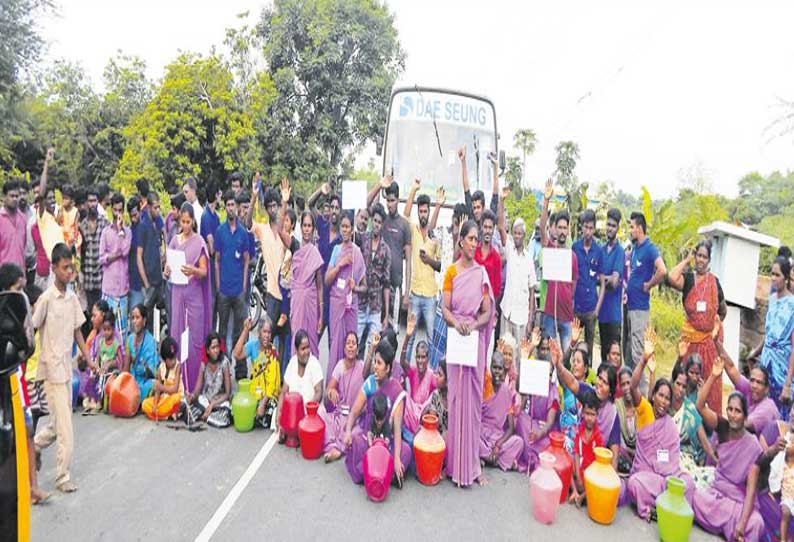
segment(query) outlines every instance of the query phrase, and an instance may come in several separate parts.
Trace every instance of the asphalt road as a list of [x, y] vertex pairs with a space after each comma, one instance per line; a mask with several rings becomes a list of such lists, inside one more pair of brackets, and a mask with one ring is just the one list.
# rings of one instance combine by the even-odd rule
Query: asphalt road
[[[260, 464], [271, 432], [261, 429], [241, 435], [232, 428], [191, 433], [172, 429], [139, 416], [133, 419], [117, 419], [104, 415], [88, 417], [74, 416], [75, 452], [72, 475], [80, 490], [67, 496], [56, 492], [48, 503], [32, 508], [32, 541], [177, 541], [197, 539], [198, 535], [211, 533], [211, 540], [375, 540], [404, 542], [408, 537], [441, 541], [493, 540], [525, 540], [536, 537], [637, 542], [658, 540], [657, 526], [640, 521], [631, 508], [620, 509], [612, 526], [600, 526], [589, 519], [585, 511], [566, 505], [560, 509], [556, 522], [549, 527], [538, 523], [532, 517], [527, 476], [487, 469], [488, 486], [460, 490], [445, 480], [435, 487], [422, 486], [415, 478], [409, 478], [401, 491], [393, 487], [385, 503], [370, 503], [362, 487], [352, 484], [341, 461], [331, 465], [303, 460], [299, 452], [276, 444]], [[45, 450], [39, 485], [51, 491], [54, 480], [55, 447]], [[694, 542], [716, 539], [695, 528], [690, 541]], [[230, 493], [238, 497], [229, 507]], [[216, 516], [219, 508], [229, 513]]]

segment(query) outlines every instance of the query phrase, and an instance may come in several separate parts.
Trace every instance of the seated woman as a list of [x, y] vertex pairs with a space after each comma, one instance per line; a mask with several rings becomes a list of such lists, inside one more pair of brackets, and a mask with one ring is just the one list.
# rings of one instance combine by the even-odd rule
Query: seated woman
[[144, 304], [139, 304], [132, 309], [131, 318], [131, 332], [127, 338], [127, 345], [123, 371], [132, 374], [139, 388], [141, 400], [147, 398], [151, 392], [153, 387], [158, 363], [157, 346], [153, 336], [146, 328], [148, 314]]
[[[524, 446], [518, 465], [520, 471], [533, 471], [539, 464], [539, 454], [549, 446], [548, 434], [558, 429], [559, 395], [557, 386], [551, 377], [555, 365], [551, 362], [548, 387], [548, 392], [546, 396], [534, 396], [519, 394], [516, 423], [516, 434], [522, 438]], [[548, 336], [541, 337], [540, 329], [536, 327], [533, 331], [530, 341], [526, 342], [522, 345], [522, 359], [536, 359], [544, 361], [550, 361], [549, 340]], [[516, 380], [521, 376], [517, 375]]]
[[201, 420], [214, 427], [221, 428], [231, 426], [231, 407], [229, 399], [231, 395], [231, 370], [229, 360], [221, 350], [222, 339], [217, 332], [211, 332], [205, 340], [205, 351], [206, 359], [198, 374], [195, 388], [188, 398], [191, 416], [197, 420]]
[[[574, 397], [574, 406], [578, 400], [580, 404], [584, 395], [589, 391], [594, 391], [600, 402], [598, 410], [597, 422], [606, 447], [613, 451], [612, 464], [617, 471], [621, 440], [620, 425], [614, 402], [615, 390], [617, 386], [617, 379], [614, 367], [608, 364], [599, 365], [595, 387], [579, 380], [584, 373], [582, 369], [587, 366], [587, 353], [582, 349], [577, 347], [574, 351], [573, 356], [574, 361], [572, 365], [573, 373], [565, 368], [560, 360], [562, 356], [556, 343], [552, 342], [551, 354], [559, 380], [566, 392]], [[572, 429], [574, 437], [579, 428], [578, 424], [568, 429], [569, 433]], [[577, 409], [577, 420], [580, 415]], [[581, 363], [582, 359], [586, 363]], [[579, 375], [578, 379], [575, 374]]]
[[[91, 369], [90, 365], [96, 364], [96, 369], [100, 369], [97, 361], [100, 355], [100, 346], [103, 334], [102, 329], [106, 317], [112, 317], [115, 326], [115, 317], [106, 300], [98, 300], [92, 308], [90, 320], [91, 330], [86, 339], [86, 347], [88, 351], [90, 360], [83, 360], [82, 354], [78, 354], [78, 370], [79, 388], [78, 395], [83, 397], [84, 415], [96, 414], [101, 410], [105, 382], [107, 377], [99, 378], [103, 371]], [[112, 338], [121, 346], [120, 350], [122, 355], [114, 369], [121, 370], [123, 363], [123, 341], [117, 329], [114, 328]], [[111, 348], [107, 346], [106, 353]]]
[[[757, 499], [758, 509], [764, 521], [765, 528], [762, 540], [782, 540], [781, 532], [784, 506], [782, 502], [782, 476], [775, 481], [775, 476], [770, 473], [770, 466], [778, 455], [785, 455], [786, 451], [794, 442], [794, 406], [787, 422], [779, 419], [769, 422], [761, 434], [759, 440], [759, 444], [764, 451], [761, 459], [758, 463], [761, 468], [761, 477], [757, 490]], [[794, 539], [794, 522], [789, 521], [786, 540]]]
[[250, 360], [250, 391], [257, 399], [256, 423], [268, 429], [271, 427], [272, 415], [275, 411], [281, 387], [281, 374], [278, 353], [272, 342], [272, 335], [273, 325], [268, 316], [264, 315], [257, 338], [248, 340], [253, 321], [249, 318], [245, 320], [242, 333], [236, 343], [232, 354], [236, 362], [240, 367], [239, 373], [247, 373], [247, 366], [244, 371], [242, 367], [246, 365], [246, 360]]
[[297, 330], [294, 340], [295, 353], [291, 359], [285, 371], [283, 383], [278, 403], [280, 405], [282, 399], [287, 392], [298, 392], [302, 397], [304, 405], [311, 401], [320, 402], [323, 394], [323, 374], [319, 361], [311, 354], [308, 334], [303, 330]]
[[429, 413], [435, 414], [438, 419], [438, 430], [442, 437], [446, 437], [448, 425], [447, 396], [447, 368], [445, 358], [441, 358], [438, 363], [438, 366], [435, 372], [436, 380], [436, 388], [431, 395], [430, 399], [421, 415]]
[[755, 496], [760, 470], [756, 462], [762, 454], [762, 449], [755, 436], [747, 431], [745, 426], [748, 414], [746, 398], [740, 392], [733, 392], [728, 399], [725, 419], [706, 404], [712, 386], [721, 379], [723, 364], [719, 357], [714, 360], [712, 371], [698, 395], [697, 408], [707, 429], [716, 432], [718, 462], [713, 484], [705, 490], [697, 490], [692, 501], [695, 518], [702, 528], [710, 533], [722, 535], [728, 540], [753, 542], [759, 540], [764, 529], [763, 519], [757, 509]]
[[[672, 394], [671, 413], [679, 432], [681, 454], [680, 461], [682, 470], [691, 476], [697, 489], [704, 489], [711, 485], [714, 475], [714, 466], [704, 466], [704, 460], [708, 455], [716, 465], [716, 459], [702, 422], [702, 418], [696, 407], [696, 403], [688, 394], [688, 379], [685, 366], [678, 364], [673, 369], [672, 378], [673, 396]], [[694, 358], [698, 354], [694, 354], [690, 357]]]
[[618, 377], [621, 394], [621, 398], [615, 401], [615, 404], [620, 425], [621, 437], [621, 445], [617, 472], [623, 477], [627, 477], [630, 472], [636, 449], [636, 438], [637, 434], [636, 411], [632, 400], [631, 389], [632, 370], [628, 367], [622, 367], [619, 372]]
[[724, 362], [726, 372], [736, 388], [746, 399], [748, 406], [748, 414], [746, 422], [746, 429], [753, 434], [759, 435], [769, 423], [780, 418], [776, 404], [769, 396], [769, 375], [767, 369], [757, 365], [750, 370], [749, 380], [741, 374], [726, 351], [722, 342], [715, 339], [715, 344], [718, 355]]
[[153, 385], [154, 395], [145, 399], [142, 404], [141, 408], [148, 418], [155, 421], [166, 419], [175, 419], [179, 410], [184, 391], [181, 370], [181, 365], [177, 363], [177, 345], [174, 339], [169, 336], [162, 341], [160, 348], [160, 354], [162, 361], [158, 367], [157, 376]]
[[343, 456], [345, 451], [344, 438], [347, 421], [351, 407], [364, 381], [364, 365], [362, 361], [357, 359], [358, 351], [358, 338], [356, 332], [352, 331], [347, 334], [345, 341], [345, 356], [341, 363], [337, 363], [334, 368], [334, 372], [329, 378], [326, 390], [326, 396], [335, 409], [331, 412], [327, 412], [322, 415], [326, 425], [323, 450], [325, 463], [337, 460]]
[[622, 362], [620, 344], [620, 340], [615, 338], [607, 347], [606, 361], [615, 368], [616, 373], [620, 371], [622, 367]]
[[496, 350], [501, 352], [504, 357], [504, 385], [508, 386], [515, 401], [518, 401], [517, 391], [518, 381], [518, 372], [517, 365], [520, 361], [518, 358], [518, 352], [519, 346], [515, 338], [512, 335], [508, 334], [501, 337], [497, 343]]
[[[560, 418], [559, 422], [560, 430], [565, 437], [565, 447], [570, 454], [573, 450], [573, 443], [579, 422], [579, 409], [575, 392], [568, 387], [563, 385], [558, 371], [558, 378], [561, 383], [561, 393]], [[567, 364], [569, 363], [570, 371], [565, 370], [572, 374], [574, 382], [584, 382], [589, 370], [589, 359], [585, 343], [581, 343], [581, 347], [577, 346], [569, 349], [565, 355]], [[552, 363], [557, 367], [557, 361], [552, 353]], [[550, 349], [557, 342], [552, 340], [550, 344]]]
[[680, 478], [686, 483], [686, 498], [690, 502], [694, 486], [693, 480], [680, 468], [680, 445], [678, 428], [668, 413], [672, 396], [672, 387], [666, 379], [658, 379], [652, 387], [652, 403], [642, 396], [639, 390], [640, 381], [646, 364], [651, 364], [651, 369], [655, 369], [655, 333], [650, 327], [646, 330], [644, 352], [632, 375], [630, 391], [636, 411], [637, 435], [636, 452], [626, 487], [627, 497], [635, 504], [639, 517], [649, 521], [655, 516], [655, 499], [666, 489], [666, 478], [673, 475]]
[[[376, 394], [386, 396], [388, 407], [387, 418], [391, 426], [393, 437], [390, 441], [390, 449], [394, 459], [394, 478], [401, 488], [404, 474], [411, 462], [411, 448], [402, 439], [402, 429], [405, 392], [397, 381], [390, 376], [395, 353], [389, 342], [381, 340], [376, 348], [373, 365], [373, 373], [367, 377], [356, 398], [347, 421], [344, 443], [347, 448], [345, 460], [346, 468], [354, 483], [359, 484], [363, 482], [363, 457], [368, 448], [367, 432], [372, 425], [373, 411], [373, 399]], [[359, 419], [363, 412], [366, 416], [362, 425]]]
[[429, 344], [424, 340], [418, 341], [414, 358], [416, 364], [412, 366], [406, 352], [411, 338], [415, 332], [416, 316], [412, 313], [408, 318], [406, 336], [400, 358], [400, 363], [405, 380], [405, 387], [407, 392], [404, 419], [404, 425], [411, 434], [415, 434], [419, 429], [421, 413], [429, 400], [432, 393], [436, 386], [434, 371], [428, 370], [429, 360]]
[[482, 465], [498, 466], [504, 471], [518, 469], [518, 458], [522, 455], [524, 444], [522, 438], [515, 434], [515, 419], [512, 412], [512, 398], [509, 388], [504, 382], [505, 371], [504, 364], [504, 356], [499, 350], [492, 354], [491, 371], [494, 390], [493, 395], [482, 402], [482, 422], [480, 435], [479, 454]]

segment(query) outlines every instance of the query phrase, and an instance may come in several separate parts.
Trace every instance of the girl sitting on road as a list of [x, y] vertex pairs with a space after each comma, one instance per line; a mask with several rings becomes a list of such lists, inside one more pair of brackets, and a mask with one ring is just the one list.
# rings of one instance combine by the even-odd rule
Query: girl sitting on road
[[177, 362], [177, 345], [175, 340], [169, 336], [164, 339], [160, 348], [160, 355], [162, 359], [157, 371], [157, 375], [153, 386], [154, 396], [146, 398], [143, 402], [141, 408], [148, 418], [157, 421], [163, 419], [174, 418], [178, 412], [183, 393], [183, 385], [181, 377], [181, 368]]

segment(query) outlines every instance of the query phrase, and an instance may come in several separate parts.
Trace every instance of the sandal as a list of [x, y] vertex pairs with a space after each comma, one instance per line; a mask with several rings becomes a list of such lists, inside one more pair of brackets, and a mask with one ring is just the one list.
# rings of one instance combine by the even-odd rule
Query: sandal
[[78, 486], [71, 481], [67, 481], [55, 487], [60, 491], [64, 493], [72, 493], [78, 490]]

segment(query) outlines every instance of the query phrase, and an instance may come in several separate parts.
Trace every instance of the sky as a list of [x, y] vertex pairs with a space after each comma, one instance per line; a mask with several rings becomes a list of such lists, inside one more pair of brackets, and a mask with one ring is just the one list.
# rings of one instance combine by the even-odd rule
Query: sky
[[[397, 84], [440, 86], [485, 95], [495, 102], [501, 149], [516, 155], [511, 142], [516, 129], [532, 128], [539, 138], [536, 153], [527, 159], [527, 180], [536, 187], [554, 171], [555, 145], [562, 140], [574, 140], [582, 153], [576, 169], [579, 178], [592, 186], [610, 179], [621, 190], [636, 194], [644, 184], [655, 198], [674, 194], [684, 171], [704, 171], [715, 191], [733, 198], [740, 178], [747, 173], [794, 170], [794, 136], [773, 138], [767, 127], [782, 114], [779, 97], [794, 101], [794, 41], [790, 36], [790, 21], [794, 20], [794, 2], [592, 2], [588, 1], [524, 2], [493, 0], [486, 2], [392, 0], [388, 2], [406, 55], [406, 67]], [[164, 67], [182, 51], [208, 52], [213, 45], [222, 46], [225, 28], [240, 25], [237, 14], [250, 10], [249, 22], [254, 23], [266, 1], [143, 0], [133, 3], [114, 0], [58, 0], [58, 12], [42, 20], [42, 32], [49, 45], [46, 59], [64, 58], [82, 63], [98, 88], [105, 62], [119, 50], [145, 59], [150, 77], [161, 78]]]

